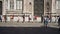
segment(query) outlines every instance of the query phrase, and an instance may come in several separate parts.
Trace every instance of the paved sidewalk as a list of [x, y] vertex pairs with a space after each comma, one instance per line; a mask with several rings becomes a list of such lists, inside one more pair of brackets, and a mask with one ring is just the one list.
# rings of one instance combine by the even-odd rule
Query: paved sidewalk
[[8, 22], [6, 23], [0, 23], [0, 26], [5, 27], [38, 27], [43, 26], [43, 23], [32, 23], [24, 22], [26, 23], [18, 22], [20, 23], [16, 22]]
[[[8, 22], [6, 23], [0, 22], [0, 27], [40, 27], [44, 26], [44, 23], [35, 23], [33, 22], [34, 23], [30, 22], [24, 22], [26, 23], [18, 22]], [[48, 23], [48, 27], [60, 28], [58, 26], [58, 23]]]
[[58, 25], [58, 23], [49, 23], [48, 26], [49, 27], [59, 28]]

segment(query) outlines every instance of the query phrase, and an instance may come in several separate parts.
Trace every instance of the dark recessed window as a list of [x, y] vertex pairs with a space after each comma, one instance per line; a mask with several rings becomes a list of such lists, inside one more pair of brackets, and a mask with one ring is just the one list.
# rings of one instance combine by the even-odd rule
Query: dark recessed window
[[42, 16], [44, 13], [44, 0], [34, 0], [34, 16]]
[[31, 5], [31, 2], [28, 4]]
[[47, 2], [47, 6], [49, 6], [49, 2]]

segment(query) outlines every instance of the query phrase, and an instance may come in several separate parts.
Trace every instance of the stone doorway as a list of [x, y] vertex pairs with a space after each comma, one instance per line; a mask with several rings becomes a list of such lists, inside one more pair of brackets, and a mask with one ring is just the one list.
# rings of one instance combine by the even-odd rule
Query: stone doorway
[[34, 16], [35, 16], [41, 17], [41, 22], [43, 22], [43, 18], [44, 12], [44, 0], [34, 0]]

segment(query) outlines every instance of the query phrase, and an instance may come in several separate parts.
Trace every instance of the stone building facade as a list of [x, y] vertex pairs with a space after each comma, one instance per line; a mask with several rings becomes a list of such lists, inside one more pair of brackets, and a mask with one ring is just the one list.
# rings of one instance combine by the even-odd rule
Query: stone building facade
[[18, 15], [20, 19], [23, 20], [22, 16], [25, 15], [25, 17], [28, 21], [27, 17], [28, 18], [29, 15], [32, 19], [33, 21], [33, 18], [32, 18], [34, 14], [33, 15], [34, 8], [33, 10], [34, 5], [33, 1], [34, 3], [34, 0], [0, 0], [0, 11], [1, 9], [0, 13], [2, 13], [0, 15], [7, 15], [7, 20], [10, 21], [10, 15], [14, 15], [14, 21], [18, 20]]
[[0, 15], [7, 15], [7, 17], [8, 19], [6, 20], [10, 21], [10, 15], [14, 15], [14, 19], [15, 21], [19, 19], [18, 18], [17, 19], [18, 15], [22, 22], [23, 17], [22, 19], [22, 16], [25, 15], [25, 17], [27, 20], [25, 21], [28, 21], [28, 16], [30, 16], [32, 20], [30, 21], [33, 21], [34, 16], [38, 16], [39, 19], [36, 20], [41, 20], [39, 21], [43, 20], [43, 16], [46, 16], [47, 15], [52, 18], [53, 16], [60, 15], [60, 9], [59, 11], [60, 4], [59, 3], [60, 1], [58, 0], [0, 0]]

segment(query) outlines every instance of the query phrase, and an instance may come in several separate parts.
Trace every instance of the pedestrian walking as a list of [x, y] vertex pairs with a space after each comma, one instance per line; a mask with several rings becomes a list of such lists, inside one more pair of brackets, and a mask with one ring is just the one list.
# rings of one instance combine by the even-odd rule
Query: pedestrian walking
[[0, 22], [2, 22], [2, 16], [0, 14]]
[[27, 22], [30, 22], [31, 18], [32, 17], [28, 16], [29, 21]]
[[44, 17], [44, 27], [46, 22], [46, 17]]
[[60, 30], [60, 16], [58, 20], [59, 32]]
[[18, 15], [18, 19], [17, 21], [18, 23], [20, 19]]
[[49, 20], [48, 16], [44, 18], [44, 26], [47, 27]]
[[38, 20], [37, 19], [37, 16], [34, 16], [34, 21]]
[[4, 17], [5, 23], [7, 19], [6, 15], [5, 14]]
[[10, 15], [10, 21], [12, 21], [13, 23], [14, 15]]
[[56, 17], [56, 24], [58, 21], [59, 17]]
[[23, 17], [23, 22], [22, 23], [26, 22], [25, 21], [25, 15], [21, 16]]

